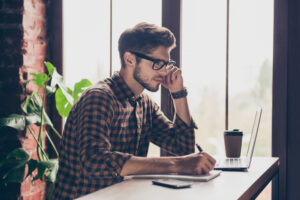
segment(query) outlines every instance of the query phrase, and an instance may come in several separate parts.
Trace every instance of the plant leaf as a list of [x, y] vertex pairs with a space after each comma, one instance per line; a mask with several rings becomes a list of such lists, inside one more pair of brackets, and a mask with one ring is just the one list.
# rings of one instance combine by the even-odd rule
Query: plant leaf
[[51, 182], [53, 183], [55, 182], [58, 169], [58, 159], [52, 159], [48, 160], [54, 165], [51, 165], [51, 168], [48, 168], [48, 170], [46, 174], [45, 173], [46, 179], [46, 180]]
[[22, 101], [21, 107], [22, 111], [27, 114], [28, 112], [28, 107], [30, 102], [28, 101], [30, 101], [30, 97], [28, 95], [23, 103]]
[[25, 161], [29, 159], [29, 155], [25, 150], [21, 148], [16, 148], [18, 149], [15, 149], [7, 155], [5, 159], [3, 159], [0, 163], [0, 168], [4, 166], [4, 165], [11, 164], [17, 164], [23, 161]]
[[48, 70], [49, 75], [52, 76], [54, 71], [56, 70], [54, 66], [52, 65], [53, 64], [47, 61], [44, 62], [44, 63], [46, 66]]
[[35, 114], [32, 114], [25, 116], [26, 126], [30, 125], [31, 124], [35, 124], [40, 125], [41, 119], [39, 115]]
[[23, 182], [24, 178], [25, 169], [25, 165], [23, 165], [19, 167], [15, 167], [6, 174], [3, 178], [5, 182], [16, 182], [20, 183]]
[[50, 119], [45, 110], [43, 110], [44, 119], [44, 123], [50, 126], [54, 126], [53, 125]]
[[28, 172], [26, 176], [26, 178], [30, 175], [31, 175], [33, 171], [37, 168], [38, 162], [37, 160], [31, 159], [27, 162], [28, 166]]
[[[33, 93], [31, 97], [31, 99], [30, 97], [27, 103], [22, 106], [23, 110], [26, 110], [26, 113], [29, 115], [36, 115], [40, 118], [38, 122], [40, 123], [36, 125], [40, 125], [41, 121], [41, 114], [42, 104], [43, 102], [41, 98], [37, 93]], [[44, 122], [44, 123], [49, 125], [53, 126], [53, 125], [45, 110], [43, 108]]]
[[51, 87], [56, 87], [54, 86], [58, 85], [60, 89], [61, 87], [62, 92], [68, 101], [69, 101], [72, 105], [74, 101], [72, 95], [72, 90], [65, 85], [63, 81], [63, 77], [59, 74], [58, 73], [55, 68], [51, 81]]
[[25, 116], [17, 114], [13, 114], [9, 115], [9, 116], [5, 118], [1, 118], [0, 121], [0, 127], [6, 126], [17, 129], [18, 130], [24, 130], [26, 126], [26, 123]]
[[56, 91], [55, 96], [56, 106], [57, 110], [61, 116], [66, 117], [67, 117], [71, 109], [72, 105], [67, 99], [66, 97], [63, 93], [61, 88], [60, 88]]
[[54, 182], [55, 180], [58, 168], [58, 160], [56, 159], [49, 159], [51, 160], [43, 161], [38, 162], [37, 168], [38, 170], [38, 174], [34, 177], [33, 181], [37, 180], [38, 179], [43, 180], [44, 175], [46, 177], [44, 178], [48, 181]]
[[55, 93], [56, 89], [56, 87], [54, 86], [52, 87], [48, 85], [46, 85], [46, 95], [52, 94]]
[[79, 96], [84, 90], [85, 89], [93, 84], [87, 79], [82, 79], [82, 80], [78, 82], [74, 85], [74, 89], [73, 94], [74, 102], [76, 102], [79, 97]]
[[30, 73], [34, 76], [36, 77], [33, 79], [32, 79], [39, 87], [44, 88], [45, 88], [46, 84], [45, 86], [45, 81], [46, 83], [49, 79], [48, 75], [44, 73]]
[[23, 111], [25, 113], [29, 115], [30, 114], [38, 114], [39, 116], [41, 108], [41, 106], [40, 105], [42, 100], [41, 99], [34, 91], [32, 94], [32, 95], [27, 97], [25, 101], [21, 104], [21, 108]]
[[5, 182], [22, 182], [24, 179], [25, 170], [25, 166], [29, 159], [29, 155], [24, 149], [20, 148], [18, 148], [9, 153], [5, 159], [1, 161], [0, 166], [0, 168], [5, 169], [10, 169], [3, 175], [2, 180], [3, 178]]

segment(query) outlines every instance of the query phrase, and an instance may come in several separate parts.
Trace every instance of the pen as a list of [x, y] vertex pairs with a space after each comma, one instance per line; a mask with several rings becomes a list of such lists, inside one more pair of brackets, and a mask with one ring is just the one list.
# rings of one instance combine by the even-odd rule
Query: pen
[[203, 151], [199, 144], [196, 143], [196, 146], [200, 153], [201, 152]]

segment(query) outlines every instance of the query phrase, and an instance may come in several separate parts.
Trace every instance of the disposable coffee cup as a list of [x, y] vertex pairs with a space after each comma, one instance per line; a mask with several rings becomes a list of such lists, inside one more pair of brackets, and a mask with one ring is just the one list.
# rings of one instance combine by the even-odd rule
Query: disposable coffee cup
[[233, 129], [232, 131], [228, 131], [230, 130], [224, 132], [224, 139], [226, 154], [227, 157], [230, 157], [235, 158], [240, 157], [241, 152], [242, 140], [243, 132], [238, 129]]

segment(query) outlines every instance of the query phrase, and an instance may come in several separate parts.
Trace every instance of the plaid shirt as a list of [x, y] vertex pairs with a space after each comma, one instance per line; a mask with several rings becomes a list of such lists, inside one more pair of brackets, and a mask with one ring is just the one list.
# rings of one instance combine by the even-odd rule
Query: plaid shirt
[[123, 178], [119, 175], [125, 162], [133, 155], [138, 156], [147, 156], [150, 141], [166, 150], [179, 155], [186, 155], [194, 152], [194, 147], [195, 143], [194, 132], [195, 125], [187, 126], [177, 115], [174, 122], [169, 121], [159, 110], [159, 106], [152, 101], [146, 94], [141, 94], [138, 98], [134, 98], [134, 94], [117, 72], [112, 78], [109, 78], [86, 90], [72, 108], [65, 125], [63, 136], [60, 146], [59, 168], [56, 181], [53, 195], [53, 199], [72, 199], [108, 186], [121, 181]]

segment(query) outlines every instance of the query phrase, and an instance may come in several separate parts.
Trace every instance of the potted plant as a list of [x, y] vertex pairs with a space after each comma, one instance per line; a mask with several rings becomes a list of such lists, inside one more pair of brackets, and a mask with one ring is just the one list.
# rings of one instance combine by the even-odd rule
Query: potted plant
[[[38, 87], [38, 89], [30, 94], [21, 105], [22, 114], [12, 114], [4, 118], [0, 118], [0, 128], [7, 126], [22, 131], [28, 130], [33, 137], [37, 145], [36, 149], [37, 155], [37, 159], [31, 158], [28, 152], [22, 148], [15, 149], [6, 156], [7, 157], [0, 162], [0, 181], [6, 184], [10, 182], [15, 182], [22, 183], [28, 176], [32, 176], [32, 182], [39, 179], [51, 183], [48, 193], [47, 198], [49, 198], [53, 188], [58, 168], [58, 162], [59, 154], [56, 146], [53, 142], [52, 138], [54, 133], [61, 140], [61, 135], [55, 128], [45, 110], [45, 101], [48, 95], [55, 95], [56, 108], [59, 114], [63, 117], [67, 117], [71, 108], [85, 88], [89, 87], [91, 83], [88, 79], [83, 79], [75, 84], [73, 90], [66, 86], [63, 81], [63, 77], [59, 74], [54, 66], [49, 62], [45, 62], [45, 66], [47, 67], [48, 73], [31, 73], [35, 77], [27, 82], [33, 81]], [[45, 150], [45, 136], [57, 156], [54, 158], [49, 158], [48, 154]], [[31, 127], [32, 123], [39, 127], [39, 132], [37, 136], [33, 131]]]

